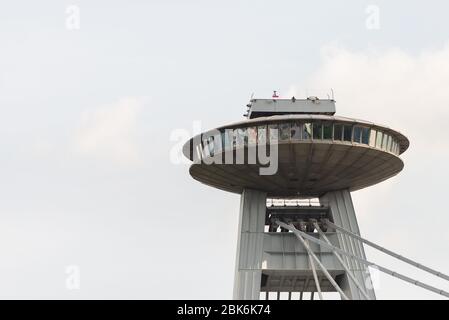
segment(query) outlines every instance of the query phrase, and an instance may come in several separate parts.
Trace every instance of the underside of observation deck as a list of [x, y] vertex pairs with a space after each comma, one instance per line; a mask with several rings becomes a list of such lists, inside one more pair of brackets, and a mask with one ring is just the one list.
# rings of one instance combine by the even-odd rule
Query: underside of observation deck
[[[271, 196], [290, 196], [295, 195], [318, 196], [330, 191], [346, 189], [353, 191], [378, 183], [395, 175], [403, 169], [403, 161], [396, 155], [360, 145], [329, 143], [309, 143], [302, 142], [298, 143], [278, 144], [278, 157], [274, 158], [278, 165], [276, 173], [272, 175], [261, 175], [259, 171], [261, 164], [237, 164], [216, 164], [194, 163], [190, 168], [190, 173], [194, 179], [211, 186], [231, 192], [240, 193], [246, 188], [267, 192]], [[248, 148], [244, 151], [248, 153]]]

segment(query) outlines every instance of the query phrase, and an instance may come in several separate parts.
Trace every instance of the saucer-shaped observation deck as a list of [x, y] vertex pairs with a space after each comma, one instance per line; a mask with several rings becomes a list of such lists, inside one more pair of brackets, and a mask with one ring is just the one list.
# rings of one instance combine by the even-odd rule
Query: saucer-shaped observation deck
[[[399, 156], [409, 147], [409, 141], [404, 135], [387, 127], [365, 121], [342, 117], [334, 116], [332, 112], [291, 112], [287, 114], [277, 111], [269, 113], [259, 112], [254, 118], [224, 126], [203, 133], [190, 139], [184, 146], [183, 151], [184, 155], [193, 161], [189, 171], [193, 178], [205, 184], [224, 190], [239, 193], [245, 188], [266, 191], [269, 196], [318, 196], [330, 191], [345, 189], [352, 191], [376, 184], [393, 176], [400, 172], [404, 165]], [[277, 157], [268, 157], [262, 161], [258, 155], [259, 150], [269, 153], [272, 147], [277, 147]], [[260, 173], [260, 167], [268, 167], [270, 164], [278, 169], [273, 174], [265, 175]], [[267, 164], [266, 159], [277, 162], [277, 166], [273, 163]]]

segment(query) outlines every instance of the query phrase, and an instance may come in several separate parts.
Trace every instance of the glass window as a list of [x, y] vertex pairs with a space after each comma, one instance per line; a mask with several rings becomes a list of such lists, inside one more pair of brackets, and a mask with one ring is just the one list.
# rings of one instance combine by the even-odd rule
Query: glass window
[[281, 123], [280, 126], [280, 140], [284, 141], [288, 141], [290, 138], [290, 133], [291, 129], [290, 127], [290, 123]]
[[276, 124], [272, 124], [270, 125], [269, 126], [269, 136], [270, 142], [277, 142], [279, 138], [279, 133], [278, 126]]
[[239, 147], [243, 147], [245, 144], [246, 132], [246, 128], [238, 128], [234, 130], [235, 138], [236, 142], [236, 146]]
[[222, 152], [222, 145], [221, 134], [219, 135], [214, 136], [214, 141], [215, 153], [218, 153]]
[[203, 156], [206, 157], [210, 156], [209, 141], [209, 137], [205, 136], [203, 136], [202, 139], [202, 146]]
[[237, 131], [238, 130], [234, 129], [233, 129], [231, 134], [230, 132], [230, 139], [232, 148], [235, 149], [237, 144]]
[[314, 122], [316, 123], [313, 123], [313, 139], [322, 139], [322, 124], [318, 122]]
[[382, 143], [383, 133], [381, 131], [377, 131], [376, 142], [376, 146], [377, 148], [381, 148]]
[[370, 134], [370, 128], [364, 127], [362, 129], [362, 134], [361, 143], [369, 145], [367, 144], [369, 144]]
[[344, 125], [344, 141], [348, 141], [350, 142], [352, 138], [352, 126], [350, 125]]
[[384, 133], [382, 141], [382, 149], [386, 149], [387, 142], [388, 136], [389, 138], [388, 134]]
[[334, 127], [334, 140], [342, 140], [343, 134], [343, 126], [340, 124], [335, 124]]
[[210, 156], [214, 156], [214, 137], [212, 136], [208, 138], [208, 147]]
[[258, 144], [266, 144], [266, 126], [259, 126], [258, 129]]
[[330, 122], [325, 122], [323, 125], [323, 139], [332, 139], [332, 123]]
[[375, 147], [376, 141], [376, 135], [377, 131], [373, 129], [369, 130], [371, 131], [370, 135], [369, 144], [370, 146]]
[[248, 143], [250, 145], [256, 145], [257, 143], [257, 128], [255, 127], [251, 127], [247, 129]]
[[390, 135], [388, 137], [386, 150], [390, 152], [391, 152], [391, 148], [392, 138]]
[[306, 140], [306, 139], [310, 139], [312, 135], [312, 124], [310, 123], [304, 123], [303, 126], [303, 133], [302, 138]]
[[361, 142], [362, 130], [362, 128], [358, 126], [355, 126], [354, 129], [353, 141], [359, 143]]
[[202, 152], [203, 158], [208, 157], [210, 155], [209, 152], [208, 144], [204, 141], [203, 140], [202, 148]]
[[301, 139], [301, 133], [300, 124], [296, 122], [291, 125], [291, 139], [293, 140], [297, 140]]
[[199, 144], [197, 144], [195, 148], [197, 155], [198, 159], [202, 159], [202, 147], [200, 142]]
[[222, 139], [224, 147], [224, 150], [230, 150], [231, 148], [231, 138], [230, 133], [232, 133], [232, 130], [224, 130], [226, 131], [222, 132]]

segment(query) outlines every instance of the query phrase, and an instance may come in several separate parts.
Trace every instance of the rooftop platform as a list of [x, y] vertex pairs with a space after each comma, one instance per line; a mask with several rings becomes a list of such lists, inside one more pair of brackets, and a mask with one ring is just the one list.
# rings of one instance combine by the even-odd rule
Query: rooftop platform
[[298, 99], [294, 98], [288, 99], [280, 99], [276, 98], [272, 99], [252, 99], [248, 105], [249, 110], [248, 115], [249, 119], [276, 115], [293, 114], [313, 114], [334, 115], [336, 111], [335, 101], [331, 99], [324, 99], [322, 100], [315, 97], [310, 97], [307, 99]]

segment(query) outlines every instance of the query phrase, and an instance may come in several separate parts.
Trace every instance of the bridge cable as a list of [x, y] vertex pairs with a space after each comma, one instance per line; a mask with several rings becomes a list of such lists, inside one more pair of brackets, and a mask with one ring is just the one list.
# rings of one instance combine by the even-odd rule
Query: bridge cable
[[[329, 281], [340, 294], [344, 300], [349, 300], [348, 298], [332, 277], [324, 266], [315, 254], [310, 248], [309, 244], [307, 242], [303, 237], [301, 234], [302, 232], [300, 233], [294, 233], [297, 237], [302, 243], [306, 249], [309, 254], [313, 257], [325, 275]], [[284, 226], [285, 224], [285, 228], [291, 230], [291, 228], [300, 232], [300, 231], [293, 227], [293, 226], [282, 223], [277, 221], [278, 225]]]
[[366, 265], [376, 267], [378, 270], [400, 279], [404, 281], [415, 285], [427, 290], [449, 298], [449, 293], [445, 291], [432, 286], [426, 284], [401, 274], [359, 257], [345, 251], [339, 248], [329, 244], [306, 233], [297, 229], [291, 224], [287, 224], [276, 219], [276, 223], [280, 226], [285, 228], [291, 231], [299, 238], [298, 236], [301, 236], [300, 240], [301, 239], [305, 238], [322, 246], [331, 250], [334, 250], [342, 254], [352, 258]]
[[[311, 266], [314, 279], [320, 300], [323, 300], [323, 298], [320, 285], [315, 266], [314, 259], [312, 256], [312, 252], [310, 249], [306, 248], [306, 249], [308, 253], [310, 264]], [[306, 240], [305, 240], [306, 242], [308, 241]]]
[[[346, 264], [340, 256], [335, 250], [332, 250], [333, 253], [345, 270], [350, 278], [354, 283], [366, 300], [371, 300], [370, 298], [359, 282], [355, 277], [354, 275], [349, 269], [346, 265]], [[331, 243], [325, 234], [320, 228], [318, 224], [319, 223], [313, 222], [314, 225], [316, 229], [320, 235], [326, 242], [327, 244], [332, 245]]]
[[449, 276], [414, 261], [396, 253], [391, 251], [363, 238], [358, 235], [347, 230], [333, 223], [326, 219], [325, 220], [326, 224], [330, 227], [340, 231], [380, 251], [391, 256], [411, 265], [417, 268], [430, 273], [445, 280], [449, 281]]

